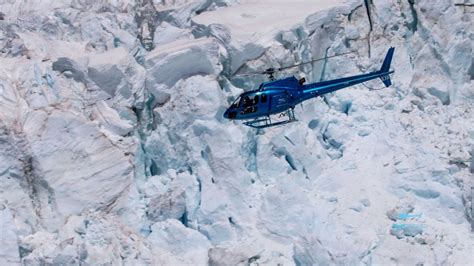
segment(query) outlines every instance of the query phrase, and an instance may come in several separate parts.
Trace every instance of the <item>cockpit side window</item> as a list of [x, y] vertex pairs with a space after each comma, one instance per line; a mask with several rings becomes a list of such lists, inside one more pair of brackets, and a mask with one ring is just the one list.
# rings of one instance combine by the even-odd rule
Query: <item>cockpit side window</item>
[[261, 94], [260, 98], [261, 96], [260, 100], [261, 98], [261, 103], [266, 103], [267, 100], [267, 96], [265, 93]]
[[254, 94], [255, 95], [250, 95], [244, 96], [243, 101], [243, 105], [242, 105], [244, 108], [250, 106], [257, 105], [259, 100], [259, 96]]

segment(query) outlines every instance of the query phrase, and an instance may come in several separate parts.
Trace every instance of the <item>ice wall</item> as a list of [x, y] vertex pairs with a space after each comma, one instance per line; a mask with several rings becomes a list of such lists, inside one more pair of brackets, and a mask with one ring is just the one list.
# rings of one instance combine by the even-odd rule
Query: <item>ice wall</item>
[[[469, 264], [474, 253], [473, 182], [474, 103], [473, 6], [454, 1], [311, 1], [224, 0], [124, 1], [25, 1], [0, 1], [0, 198], [1, 234], [0, 265], [39, 264], [213, 265], [258, 264], [306, 265], [323, 264]], [[389, 46], [395, 46], [393, 86], [379, 91], [383, 84], [374, 81], [306, 102], [295, 109], [299, 122], [258, 132], [222, 118], [223, 111], [239, 93], [255, 88], [264, 77], [238, 77], [239, 73], [283, 66], [353, 50], [353, 54], [319, 62], [279, 74], [304, 76], [311, 82], [378, 69]]]

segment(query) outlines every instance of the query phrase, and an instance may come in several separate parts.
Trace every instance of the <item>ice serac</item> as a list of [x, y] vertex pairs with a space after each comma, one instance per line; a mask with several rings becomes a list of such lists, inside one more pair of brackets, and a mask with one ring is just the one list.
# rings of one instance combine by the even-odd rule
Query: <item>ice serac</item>
[[1, 228], [0, 235], [1, 237], [0, 242], [2, 247], [0, 251], [0, 263], [3, 265], [21, 265], [20, 256], [18, 246], [18, 242], [14, 220], [12, 213], [9, 209], [4, 203], [0, 203], [0, 218]]
[[152, 94], [154, 95], [167, 88], [174, 86], [176, 82], [183, 78], [187, 78], [194, 75], [216, 75], [220, 72], [219, 59], [219, 53], [220, 51], [218, 43], [214, 40], [204, 38], [190, 41], [181, 40], [161, 46], [150, 53], [145, 58], [145, 65], [147, 69], [146, 85]]
[[94, 82], [99, 88], [108, 94], [109, 98], [113, 98], [117, 108], [131, 107], [141, 100], [139, 97], [143, 94], [145, 73], [145, 69], [140, 65], [137, 62], [134, 57], [130, 55], [124, 47], [118, 47], [103, 53], [95, 54], [90, 54], [87, 66], [87, 72], [88, 78]]
[[123, 151], [115, 146], [98, 128], [96, 124], [85, 120], [68, 111], [55, 110], [49, 115], [44, 115], [42, 123], [35, 124], [42, 117], [34, 114], [26, 118], [25, 129], [28, 140], [31, 144], [32, 156], [38, 170], [36, 178], [42, 178], [47, 186], [51, 189], [51, 199], [57, 207], [57, 211], [63, 215], [78, 214], [87, 209], [108, 208], [113, 205], [114, 201], [124, 193], [131, 183], [133, 175], [133, 166], [129, 157], [125, 155]]
[[172, 255], [178, 264], [195, 265], [206, 265], [208, 262], [208, 250], [210, 246], [209, 240], [205, 236], [194, 230], [187, 228], [177, 220], [171, 219], [165, 220], [167, 221], [155, 223], [151, 228], [152, 232], [148, 238], [152, 245], [157, 248], [157, 253], [161, 249], [169, 251]]
[[93, 119], [97, 119], [101, 124], [106, 129], [112, 132], [117, 135], [124, 136], [128, 134], [133, 130], [133, 126], [128, 121], [122, 120], [117, 112], [113, 109], [109, 107], [105, 101], [101, 101], [96, 104], [92, 114]]
[[[427, 1], [202, 0], [28, 1], [0, 1], [0, 214], [2, 218], [0, 264], [49, 265], [296, 265], [328, 264], [405, 265], [462, 265], [471, 263], [473, 251], [473, 114], [473, 11], [470, 5], [447, 0]], [[280, 127], [256, 131], [222, 118], [223, 112], [239, 93], [256, 88], [264, 78], [234, 75], [350, 52], [354, 53], [308, 64], [276, 74], [278, 78], [296, 75], [312, 82], [378, 70], [389, 46], [396, 46], [391, 87], [383, 89], [379, 80], [314, 99], [296, 107], [297, 122]]]

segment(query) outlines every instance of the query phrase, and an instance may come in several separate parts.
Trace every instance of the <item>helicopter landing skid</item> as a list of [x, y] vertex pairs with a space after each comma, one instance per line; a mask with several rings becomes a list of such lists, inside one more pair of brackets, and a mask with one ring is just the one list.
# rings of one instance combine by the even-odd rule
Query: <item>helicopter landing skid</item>
[[250, 127], [254, 128], [259, 129], [277, 126], [297, 121], [294, 114], [294, 109], [292, 108], [284, 112], [279, 115], [278, 117], [288, 117], [288, 119], [281, 121], [277, 121], [273, 122], [270, 117], [269, 115], [263, 118], [260, 117], [250, 121], [244, 122], [244, 124]]

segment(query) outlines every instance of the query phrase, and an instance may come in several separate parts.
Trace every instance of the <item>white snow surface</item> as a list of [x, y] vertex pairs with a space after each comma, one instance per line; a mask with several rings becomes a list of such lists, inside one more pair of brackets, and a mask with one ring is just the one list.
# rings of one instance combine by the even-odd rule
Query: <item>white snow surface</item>
[[[254, 0], [161, 0], [58, 1], [29, 0], [0, 2], [0, 265], [395, 265], [471, 265], [474, 260], [474, 188], [474, 32], [474, 9], [464, 1]], [[299, 122], [258, 131], [224, 119], [221, 114], [239, 93], [256, 88], [265, 77], [238, 76], [242, 73], [279, 67], [339, 53], [354, 53], [284, 71], [277, 76], [303, 75], [310, 83], [379, 69], [388, 47], [396, 46], [391, 87], [375, 91], [359, 85], [305, 102], [295, 110]], [[369, 88], [380, 89], [383, 84], [378, 80], [366, 83]]]

